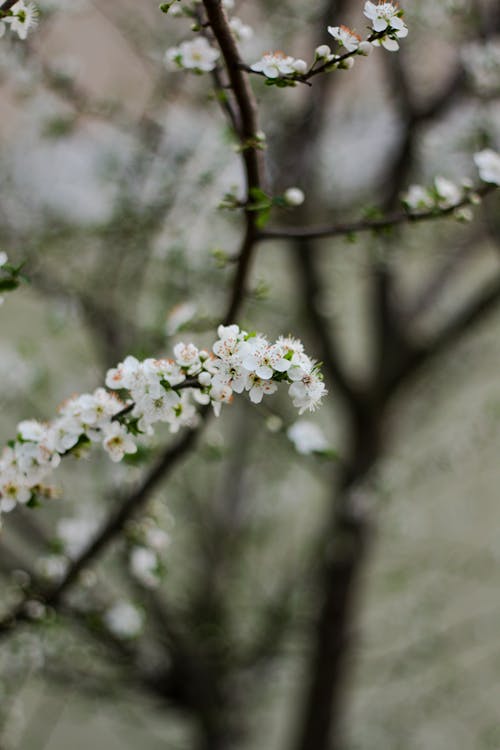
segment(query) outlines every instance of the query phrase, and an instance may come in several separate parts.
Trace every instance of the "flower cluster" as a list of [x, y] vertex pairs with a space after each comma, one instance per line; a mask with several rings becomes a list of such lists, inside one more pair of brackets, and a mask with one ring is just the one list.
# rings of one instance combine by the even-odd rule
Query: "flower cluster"
[[[391, 51], [399, 49], [398, 39], [407, 37], [408, 29], [402, 19], [403, 13], [396, 4], [388, 2], [380, 2], [376, 5], [369, 1], [365, 3], [364, 13], [371, 21], [371, 33], [365, 40], [345, 25], [328, 27], [328, 32], [345, 52], [335, 55], [328, 45], [320, 45], [316, 50], [315, 59], [310, 67], [303, 59], [288, 55], [281, 51], [267, 52], [247, 69], [265, 77], [267, 85], [294, 86], [299, 80], [306, 80], [317, 73], [341, 68], [350, 69], [354, 63], [353, 55], [368, 55], [372, 45], [382, 46]], [[207, 72], [215, 69], [219, 56], [218, 50], [213, 47], [204, 35], [191, 41], [187, 41], [167, 50], [165, 57], [168, 64], [173, 64], [182, 69], [192, 70], [198, 73]], [[249, 39], [253, 30], [236, 17], [229, 19], [230, 30], [238, 40]], [[180, 0], [173, 0], [160, 6], [164, 12], [169, 12], [174, 15], [196, 15], [186, 6], [181, 6]], [[227, 9], [233, 6], [226, 1], [222, 3]], [[199, 25], [192, 27], [200, 30]]]
[[[457, 207], [456, 217], [462, 220], [469, 220], [473, 217], [467, 204], [475, 205], [480, 202], [480, 197], [474, 189], [472, 182], [464, 178], [459, 185], [441, 176], [436, 176], [431, 187], [426, 187], [416, 184], [411, 185], [402, 197], [403, 206], [412, 214], [420, 214], [435, 211], [445, 211]], [[500, 185], [500, 154], [491, 149], [486, 149], [475, 154], [473, 158], [478, 169], [481, 180], [487, 183]]]
[[[165, 52], [165, 62], [169, 65], [173, 64], [180, 69], [191, 70], [199, 74], [215, 70], [220, 55], [218, 50], [212, 46], [205, 36], [200, 36], [192, 40], [182, 42], [179, 46], [170, 48]], [[250, 39], [253, 34], [253, 29], [239, 18], [234, 16], [229, 21], [229, 26], [233, 34], [238, 41], [244, 41]], [[172, 2], [162, 4], [160, 8], [174, 16], [191, 16], [196, 19], [195, 11], [187, 6], [182, 6], [179, 0], [172, 0]], [[223, 5], [226, 10], [232, 9], [234, 4], [231, 0], [223, 0]], [[198, 25], [192, 28], [199, 29]]]
[[317, 73], [341, 68], [348, 69], [354, 65], [354, 55], [369, 55], [372, 45], [385, 47], [388, 51], [395, 51], [400, 48], [397, 39], [406, 37], [409, 31], [402, 18], [404, 12], [390, 2], [381, 2], [376, 5], [371, 2], [365, 2], [364, 13], [371, 21], [371, 34], [365, 39], [345, 25], [335, 26], [328, 26], [327, 30], [342, 50], [342, 54], [333, 54], [329, 46], [323, 44], [316, 48], [314, 62], [309, 69], [303, 60], [294, 58], [281, 52], [267, 53], [259, 60], [250, 66], [250, 70], [265, 75], [269, 82], [277, 79], [279, 85], [284, 85], [286, 81], [290, 81], [290, 85], [294, 85], [295, 80], [301, 76], [309, 77]]
[[405, 38], [408, 34], [408, 29], [403, 20], [403, 11], [399, 8], [397, 3], [385, 2], [380, 2], [376, 5], [368, 0], [364, 7], [364, 14], [371, 22], [372, 31], [379, 36], [371, 42], [377, 46], [382, 46], [389, 51], [397, 51], [399, 47], [398, 39]]
[[216, 416], [220, 413], [222, 405], [231, 401], [234, 393], [247, 392], [252, 403], [260, 403], [265, 395], [275, 393], [280, 383], [286, 383], [293, 403], [300, 413], [317, 408], [326, 391], [318, 365], [305, 354], [300, 340], [282, 337], [272, 344], [261, 334], [249, 334], [235, 325], [218, 327], [218, 337], [211, 352], [198, 349], [194, 344], [181, 342], [174, 346], [174, 359], [147, 359], [140, 361], [131, 355], [107, 373], [105, 381], [108, 390], [100, 387], [92, 393], [72, 397], [61, 405], [57, 418], [47, 424], [31, 419], [18, 424], [16, 439], [5, 448], [0, 456], [0, 512], [9, 512], [17, 503], [28, 504], [48, 491], [43, 484], [67, 453], [79, 455], [85, 447], [100, 443], [113, 462], [119, 462], [125, 455], [137, 452], [137, 440], [143, 435], [153, 435], [156, 422], [168, 423], [171, 432], [177, 432], [182, 426], [195, 427], [199, 419], [197, 405], [212, 405]]
[[402, 197], [402, 201], [406, 208], [413, 213], [424, 213], [436, 209], [445, 210], [461, 203], [465, 197], [465, 187], [456, 184], [446, 178], [440, 176], [436, 176], [431, 187], [427, 188], [423, 186], [416, 184], [411, 185], [408, 190]]
[[411, 185], [402, 197], [402, 202], [408, 212], [415, 215], [432, 212], [447, 211], [455, 207], [454, 215], [458, 220], [470, 221], [473, 217], [470, 207], [463, 204], [477, 204], [480, 200], [478, 193], [474, 192], [472, 183], [465, 178], [459, 185], [441, 176], [435, 176], [432, 186], [426, 187], [416, 184]]
[[260, 403], [264, 396], [275, 392], [280, 382], [286, 382], [289, 386], [288, 392], [294, 406], [298, 408], [301, 415], [307, 409], [314, 411], [327, 391], [317, 364], [305, 354], [302, 343], [298, 340], [288, 337], [281, 337], [272, 345], [263, 335], [253, 335], [240, 330], [237, 325], [220, 326], [218, 330], [219, 338], [212, 348], [216, 357], [208, 362], [208, 368], [211, 378], [210, 394], [217, 414], [220, 410], [220, 404], [230, 400], [233, 392], [240, 394], [246, 390], [252, 403]]
[[5, 15], [0, 15], [0, 38], [4, 35], [9, 27], [12, 32], [17, 34], [20, 39], [24, 40], [27, 38], [28, 32], [36, 26], [38, 22], [38, 9], [34, 3], [30, 2], [27, 3], [23, 0], [18, 0]]
[[251, 65], [250, 68], [255, 72], [262, 73], [269, 79], [274, 79], [286, 76], [302, 75], [306, 72], [308, 67], [306, 62], [301, 59], [297, 59], [280, 51], [275, 52], [269, 52], [264, 54], [261, 59]]

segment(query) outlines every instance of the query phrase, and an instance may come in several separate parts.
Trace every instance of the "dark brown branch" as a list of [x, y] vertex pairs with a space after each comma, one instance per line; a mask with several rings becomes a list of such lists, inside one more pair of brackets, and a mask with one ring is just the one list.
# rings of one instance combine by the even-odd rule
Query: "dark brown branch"
[[[192, 430], [185, 433], [183, 437], [173, 446], [168, 448], [140, 486], [126, 498], [116, 511], [112, 513], [94, 540], [73, 563], [60, 583], [48, 592], [30, 592], [28, 598], [35, 596], [41, 598], [46, 605], [54, 607], [58, 605], [63, 595], [77, 580], [80, 574], [116, 537], [123, 529], [128, 520], [142, 509], [160, 483], [189, 451], [194, 446], [200, 430]], [[0, 637], [8, 633], [17, 622], [29, 620], [23, 601], [15, 610], [0, 622]], [[208, 412], [205, 408], [203, 415], [207, 416]]]
[[424, 366], [462, 338], [464, 334], [488, 315], [500, 304], [500, 275], [486, 284], [481, 291], [474, 296], [452, 317], [442, 329], [425, 343], [420, 345], [415, 345], [408, 355], [393, 374], [388, 385], [387, 397], [392, 396], [395, 390], [399, 387]]
[[5, 14], [15, 5], [18, 0], [5, 0], [5, 2], [0, 5], [0, 13]]
[[[239, 131], [240, 145], [246, 180], [246, 204], [250, 203], [252, 190], [260, 188], [262, 183], [261, 154], [258, 136], [257, 105], [247, 75], [241, 68], [242, 63], [239, 52], [220, 0], [202, 0], [212, 32], [221, 50], [230, 84], [239, 113], [240, 126]], [[233, 280], [230, 302], [223, 322], [227, 324], [234, 321], [245, 293], [247, 280], [256, 245], [257, 232], [256, 223], [257, 217], [256, 212], [247, 210], [245, 214], [246, 222], [245, 232], [238, 255], [238, 263]]]
[[[456, 209], [472, 204], [468, 196], [455, 205], [444, 209], [435, 209], [417, 214], [408, 213], [403, 211], [395, 212], [383, 218], [377, 219], [369, 219], [329, 225], [321, 225], [309, 227], [282, 227], [270, 228], [259, 233], [258, 238], [260, 242], [268, 240], [302, 238], [311, 240], [350, 235], [362, 232], [386, 230], [399, 225], [418, 223], [441, 218], [452, 215]], [[475, 192], [482, 198], [494, 190], [498, 186], [489, 184], [480, 186]]]
[[346, 402], [351, 405], [355, 404], [359, 397], [358, 390], [354, 383], [350, 380], [344, 371], [343, 366], [329, 332], [329, 323], [322, 314], [320, 304], [323, 294], [319, 273], [308, 240], [301, 240], [296, 244], [295, 251], [296, 266], [299, 272], [298, 277], [302, 292], [301, 296], [304, 303], [306, 315], [309, 319], [311, 330], [318, 340], [320, 347], [320, 354], [328, 380], [332, 382]]

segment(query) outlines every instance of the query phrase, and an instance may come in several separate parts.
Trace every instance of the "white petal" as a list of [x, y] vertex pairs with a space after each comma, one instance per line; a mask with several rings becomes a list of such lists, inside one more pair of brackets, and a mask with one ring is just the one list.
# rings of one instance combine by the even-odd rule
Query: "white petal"
[[374, 30], [375, 31], [379, 32], [384, 30], [387, 28], [388, 24], [384, 19], [378, 17], [374, 19], [372, 26]]
[[389, 37], [385, 37], [382, 41], [382, 46], [389, 51], [395, 51], [399, 50], [399, 45], [397, 41], [392, 39]]
[[377, 16], [377, 11], [376, 7], [373, 2], [370, 2], [370, 0], [367, 0], [364, 7], [364, 15], [368, 17], [369, 19], [373, 19]]

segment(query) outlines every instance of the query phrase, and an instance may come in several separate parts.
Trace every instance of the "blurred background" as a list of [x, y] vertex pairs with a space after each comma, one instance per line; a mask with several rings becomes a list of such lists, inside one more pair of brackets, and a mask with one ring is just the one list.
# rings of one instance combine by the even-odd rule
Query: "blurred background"
[[[319, 412], [301, 418], [279, 393], [256, 408], [241, 398], [224, 410], [142, 512], [79, 579], [56, 612], [31, 601], [33, 622], [14, 628], [0, 643], [0, 750], [152, 749], [193, 750], [321, 749], [300, 736], [317, 646], [317, 626], [338, 561], [348, 559], [356, 596], [342, 612], [341, 665], [336, 664], [333, 734], [345, 750], [500, 749], [500, 527], [498, 454], [500, 449], [500, 202], [496, 192], [475, 208], [470, 223], [449, 216], [380, 233], [362, 233], [317, 241], [278, 240], [260, 245], [240, 325], [273, 337], [289, 333], [301, 337], [309, 354], [323, 361], [329, 394]], [[24, 261], [29, 283], [5, 299], [0, 316], [1, 439], [9, 439], [22, 418], [50, 419], [65, 397], [99, 387], [107, 369], [128, 355], [168, 354], [180, 339], [209, 347], [226, 305], [242, 225], [241, 214], [217, 208], [226, 192], [243, 193], [240, 159], [207, 77], [170, 70], [163, 61], [166, 49], [194, 36], [188, 19], [161, 14], [156, 3], [125, 0], [40, 0], [40, 25], [26, 40], [0, 39], [0, 246], [15, 263]], [[296, 211], [274, 209], [268, 226], [343, 222], [398, 209], [410, 183], [430, 185], [434, 176], [478, 181], [471, 154], [484, 147], [500, 148], [500, 13], [495, 0], [408, 0], [403, 6], [410, 33], [398, 55], [377, 49], [350, 69], [314, 79], [313, 87], [267, 88], [259, 77], [252, 80], [267, 141], [266, 166], [270, 192], [276, 195], [292, 185], [305, 190], [306, 202]], [[171, 435], [160, 432], [133, 460], [116, 465], [97, 453], [87, 461], [67, 460], [58, 472], [55, 496], [38, 509], [19, 508], [4, 518], [0, 547], [1, 607], [6, 612], [34, 580], [55, 584], [114, 507], [134, 488]], [[255, 30], [240, 42], [241, 55], [250, 64], [276, 48], [310, 61], [316, 45], [332, 42], [325, 26], [345, 23], [363, 33], [366, 25], [360, 1], [238, 0], [230, 11]]]

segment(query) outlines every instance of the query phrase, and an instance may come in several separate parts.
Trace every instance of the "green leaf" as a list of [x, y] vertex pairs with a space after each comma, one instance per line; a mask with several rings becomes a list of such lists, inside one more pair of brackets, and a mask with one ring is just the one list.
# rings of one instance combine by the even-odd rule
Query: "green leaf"
[[11, 291], [19, 287], [19, 283], [20, 282], [15, 279], [3, 279], [1, 280], [0, 281], [0, 292], [2, 292]]
[[258, 214], [256, 219], [255, 224], [258, 229], [263, 229], [269, 221], [271, 210], [270, 212], [270, 207], [266, 207], [268, 208], [261, 209]]

